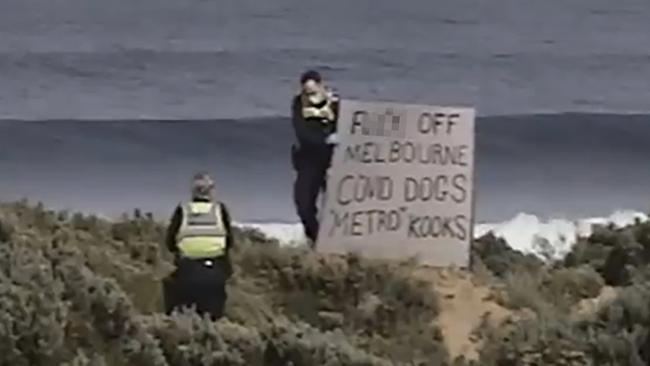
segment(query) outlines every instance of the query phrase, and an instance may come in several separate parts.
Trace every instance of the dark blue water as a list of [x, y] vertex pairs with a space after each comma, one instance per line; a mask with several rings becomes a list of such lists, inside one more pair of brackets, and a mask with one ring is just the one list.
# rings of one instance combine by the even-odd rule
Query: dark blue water
[[[7, 120], [0, 123], [0, 200], [26, 196], [59, 206], [113, 214], [137, 205], [165, 216], [176, 201], [185, 198], [189, 176], [197, 169], [210, 169], [219, 180], [219, 192], [232, 206], [239, 220], [293, 221], [290, 191], [292, 175], [287, 159], [292, 134], [285, 118], [241, 118], [286, 115], [299, 73], [309, 66], [319, 68], [344, 98], [442, 105], [472, 105], [482, 117], [477, 124], [477, 207], [479, 220], [502, 220], [524, 210], [544, 216], [602, 216], [617, 208], [647, 209], [648, 204], [650, 113], [650, 3], [646, 0], [455, 0], [372, 0], [309, 2], [298, 0], [257, 1], [155, 0], [4, 0], [0, 2], [0, 118]], [[26, 119], [45, 122], [17, 123], [8, 119]], [[146, 122], [142, 119], [163, 119], [175, 122]], [[578, 111], [585, 114], [561, 114], [567, 111]], [[99, 118], [108, 122], [85, 123]]]
[[[295, 221], [291, 197], [292, 172], [289, 161], [289, 148], [293, 137], [288, 118], [277, 117], [242, 120], [142, 121], [42, 121], [38, 122], [0, 121], [0, 200], [15, 199], [25, 196], [57, 206], [115, 215], [136, 206], [166, 217], [173, 205], [187, 196], [190, 176], [197, 170], [206, 169], [213, 173], [218, 183], [218, 194], [231, 205], [238, 221]], [[650, 207], [650, 115], [556, 114], [478, 118], [477, 124], [476, 151], [477, 217], [478, 221], [501, 221], [523, 211], [543, 216], [583, 217], [607, 215], [618, 208], [644, 210]]]
[[0, 5], [0, 118], [136, 119], [143, 118], [182, 119], [227, 118], [286, 114], [299, 72], [308, 67], [318, 67], [346, 98], [365, 100], [385, 100], [429, 104], [475, 105], [480, 115], [551, 113], [570, 111], [627, 113], [631, 111], [650, 112], [650, 21], [650, 2], [646, 0], [403, 0], [331, 0], [327, 1], [279, 0], [264, 3], [257, 0], [122, 0], [100, 1], [78, 0], [1, 0]]

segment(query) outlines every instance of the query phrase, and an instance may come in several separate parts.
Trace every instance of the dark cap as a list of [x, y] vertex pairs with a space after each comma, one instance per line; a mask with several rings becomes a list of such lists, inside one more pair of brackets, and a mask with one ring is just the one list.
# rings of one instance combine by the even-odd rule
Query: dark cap
[[303, 84], [309, 80], [312, 80], [318, 83], [322, 82], [322, 78], [319, 72], [318, 72], [314, 70], [308, 70], [302, 74], [300, 79], [301, 83], [302, 84]]

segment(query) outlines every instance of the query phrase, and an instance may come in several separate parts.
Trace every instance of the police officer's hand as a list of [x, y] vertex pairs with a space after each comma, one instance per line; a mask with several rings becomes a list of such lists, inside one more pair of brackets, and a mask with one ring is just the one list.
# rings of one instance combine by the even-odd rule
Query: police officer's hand
[[327, 144], [333, 145], [337, 145], [338, 143], [338, 137], [336, 133], [329, 134], [326, 140]]
[[334, 88], [328, 87], [327, 88], [326, 92], [327, 94], [329, 99], [333, 102], [339, 102], [340, 100], [339, 94], [338, 93]]

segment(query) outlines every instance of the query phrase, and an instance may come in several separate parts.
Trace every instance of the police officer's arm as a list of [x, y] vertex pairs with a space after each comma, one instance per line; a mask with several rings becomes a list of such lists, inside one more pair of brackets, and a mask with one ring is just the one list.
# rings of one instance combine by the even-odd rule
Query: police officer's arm
[[234, 237], [232, 232], [232, 228], [231, 217], [228, 209], [225, 204], [221, 203], [221, 211], [224, 227], [226, 231], [226, 252], [225, 256], [226, 258], [225, 265], [226, 275], [228, 279], [234, 274], [234, 269], [230, 260], [230, 249], [235, 245], [234, 241]]
[[337, 132], [338, 130], [338, 123], [340, 114], [340, 99], [337, 94], [336, 96], [336, 100], [332, 103], [332, 107], [335, 117], [333, 132]]
[[180, 206], [177, 206], [172, 216], [169, 224], [167, 229], [166, 238], [166, 245], [169, 251], [174, 254], [178, 252], [178, 249], [176, 245], [176, 236], [181, 225], [182, 219], [182, 210]]
[[292, 107], [292, 122], [295, 133], [301, 145], [310, 145], [314, 146], [325, 145], [323, 137], [317, 129], [311, 128], [302, 116], [300, 96], [296, 96], [293, 100]]
[[224, 227], [226, 231], [226, 248], [228, 252], [235, 244], [232, 230], [232, 226], [231, 217], [228, 209], [226, 205], [222, 203], [221, 205], [221, 212], [223, 220]]

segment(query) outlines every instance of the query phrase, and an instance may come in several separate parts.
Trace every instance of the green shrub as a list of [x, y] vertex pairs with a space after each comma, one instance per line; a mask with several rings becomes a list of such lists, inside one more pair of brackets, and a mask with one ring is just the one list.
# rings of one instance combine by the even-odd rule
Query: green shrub
[[256, 291], [267, 293], [267, 299], [289, 319], [299, 322], [304, 322], [324, 332], [339, 327], [348, 335], [362, 334], [362, 338], [356, 343], [372, 353], [398, 361], [446, 359], [446, 352], [442, 346], [440, 333], [432, 324], [438, 312], [437, 300], [430, 284], [414, 279], [410, 272], [415, 268], [408, 264], [394, 264], [364, 260], [356, 256], [321, 256], [305, 250], [281, 248], [274, 246], [245, 245], [237, 256], [237, 271], [255, 280]]
[[505, 306], [511, 309], [518, 310], [528, 309], [538, 313], [544, 313], [550, 305], [542, 292], [540, 288], [542, 279], [538, 277], [540, 273], [533, 273], [526, 271], [519, 272], [512, 272], [507, 274], [504, 280], [504, 297], [503, 302]]
[[604, 284], [602, 277], [590, 266], [583, 266], [575, 268], [562, 268], [551, 272], [545, 282], [540, 285], [543, 287], [548, 299], [555, 304], [559, 306], [566, 305], [573, 305], [580, 300], [589, 298], [593, 298], [599, 295]]
[[541, 317], [533, 319], [526, 319], [504, 329], [493, 329], [487, 330], [485, 345], [481, 350], [479, 364], [487, 366], [528, 366], [539, 365], [558, 366], [563, 365], [580, 366], [595, 365], [587, 353], [587, 348], [580, 333], [573, 329], [570, 324], [560, 317], [556, 318], [549, 318]]
[[[638, 366], [650, 363], [650, 288], [647, 284], [650, 274], [646, 251], [650, 230], [648, 224], [638, 222], [628, 227], [619, 229], [610, 226], [597, 228], [588, 238], [581, 238], [564, 260], [553, 265], [549, 264], [539, 271], [513, 272], [506, 276], [505, 292], [510, 306], [514, 308], [528, 308], [534, 310], [534, 314], [505, 326], [494, 328], [484, 325], [481, 330], [484, 340], [479, 365], [623, 365]], [[596, 297], [600, 292], [604, 284], [626, 287], [618, 288], [616, 300], [602, 305], [597, 313], [575, 318], [570, 316], [572, 307], [578, 300]]]
[[472, 245], [472, 254], [476, 256], [495, 276], [502, 279], [506, 277], [508, 273], [520, 271], [538, 271], [543, 265], [542, 261], [533, 255], [529, 254], [525, 255], [511, 248], [503, 238], [498, 238], [491, 232], [474, 241]]
[[284, 249], [255, 230], [234, 230], [239, 244], [234, 256], [235, 276], [229, 285], [231, 296], [227, 309], [228, 318], [213, 323], [191, 312], [176, 313], [169, 316], [161, 314], [160, 280], [172, 270], [162, 243], [165, 229], [148, 215], [137, 214], [112, 223], [92, 216], [47, 211], [41, 206], [32, 207], [25, 201], [0, 205], [0, 218], [6, 243], [0, 244], [0, 352], [0, 365], [95, 365], [99, 366], [234, 365], [384, 365], [416, 362], [421, 365], [442, 365], [447, 358], [438, 329], [433, 324], [437, 311], [437, 301], [430, 286], [411, 277], [409, 266], [362, 260], [356, 257], [327, 257], [296, 249]]
[[66, 325], [71, 307], [61, 299], [65, 287], [63, 282], [55, 276], [50, 265], [41, 253], [32, 251], [27, 248], [15, 247], [9, 242], [0, 247], [0, 305], [0, 353], [3, 365], [44, 365], [50, 362], [58, 362], [66, 358], [65, 335], [63, 329]]

